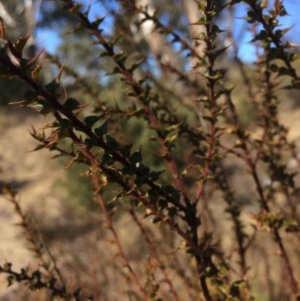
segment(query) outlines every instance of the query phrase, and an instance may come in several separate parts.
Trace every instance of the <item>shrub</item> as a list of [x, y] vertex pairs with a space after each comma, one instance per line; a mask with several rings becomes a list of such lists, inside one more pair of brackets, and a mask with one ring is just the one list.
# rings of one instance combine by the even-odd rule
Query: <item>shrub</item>
[[[21, 79], [29, 88], [17, 104], [28, 107], [45, 116], [50, 115], [53, 121], [45, 126], [52, 131], [32, 129], [31, 134], [38, 142], [37, 150], [47, 148], [58, 156], [68, 158], [67, 167], [81, 163], [87, 167], [85, 174], [93, 184], [94, 199], [100, 208], [111, 236], [114, 250], [126, 269], [114, 271], [128, 280], [127, 300], [262, 300], [300, 300], [299, 287], [299, 169], [300, 163], [296, 144], [288, 138], [288, 130], [280, 120], [280, 106], [287, 96], [286, 90], [298, 90], [300, 86], [295, 62], [298, 55], [293, 44], [283, 40], [288, 29], [279, 29], [278, 18], [287, 15], [282, 1], [275, 1], [273, 9], [267, 12], [268, 1], [247, 0], [247, 22], [252, 25], [253, 43], [257, 50], [257, 61], [251, 65], [245, 65], [232, 50], [228, 56], [228, 46], [224, 44], [224, 32], [215, 20], [224, 12], [234, 8], [242, 1], [231, 0], [227, 5], [209, 0], [197, 2], [199, 20], [192, 24], [189, 34], [178, 18], [179, 28], [166, 26], [159, 11], [137, 5], [134, 1], [120, 1], [120, 10], [115, 12], [116, 30], [111, 35], [101, 29], [104, 17], [93, 21], [80, 5], [68, 0], [62, 0], [63, 8], [79, 20], [79, 24], [71, 33], [76, 37], [89, 38], [108, 68], [114, 63], [112, 71], [106, 70], [111, 77], [108, 81], [90, 80], [79, 75], [79, 68], [71, 63], [61, 64], [58, 57], [38, 53], [35, 57], [25, 58], [22, 53], [29, 36], [21, 37], [15, 42], [10, 39], [9, 30], [1, 20], [1, 37], [4, 42], [0, 55], [1, 77]], [[16, 193], [7, 187], [6, 191], [15, 207], [37, 256], [42, 262], [41, 269], [32, 272], [25, 268], [18, 273], [9, 262], [1, 266], [1, 272], [8, 275], [8, 283], [23, 282], [32, 290], [46, 289], [52, 296], [66, 300], [84, 300], [89, 295], [105, 300], [116, 298], [97, 293], [91, 277], [82, 292], [70, 290], [60, 274], [68, 277], [68, 273], [42, 260], [44, 255], [39, 240], [16, 200]], [[135, 246], [136, 250], [125, 249], [115, 228], [118, 219], [111, 216], [117, 212], [121, 216], [130, 216], [136, 230], [140, 230], [140, 246]], [[43, 59], [59, 66], [58, 75], [44, 85], [40, 75]], [[137, 33], [145, 30], [144, 24], [151, 24], [155, 43], [146, 35], [139, 38]], [[75, 96], [61, 96], [64, 79], [67, 93], [69, 88]], [[109, 261], [104, 264], [114, 269], [120, 261]], [[99, 97], [102, 88], [106, 90], [106, 101]], [[68, 84], [68, 77], [76, 78], [76, 83]], [[135, 29], [131, 29], [128, 22], [133, 20]], [[234, 42], [229, 31], [226, 38]], [[237, 50], [239, 45], [232, 44], [231, 48]]]

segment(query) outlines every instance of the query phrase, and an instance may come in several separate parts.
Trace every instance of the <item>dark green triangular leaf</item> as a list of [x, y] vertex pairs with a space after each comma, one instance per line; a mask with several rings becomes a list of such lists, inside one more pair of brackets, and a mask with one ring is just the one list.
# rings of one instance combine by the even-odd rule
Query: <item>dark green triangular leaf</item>
[[69, 120], [65, 118], [61, 119], [59, 123], [60, 125], [60, 130], [63, 131], [69, 128], [72, 128], [73, 126], [72, 122]]
[[118, 151], [120, 147], [118, 142], [112, 137], [110, 135], [106, 135], [106, 143], [110, 150], [114, 151]]
[[287, 75], [291, 76], [291, 73], [289, 69], [285, 67], [280, 67], [278, 73], [278, 77], [281, 76]]
[[120, 150], [121, 154], [126, 158], [128, 158], [130, 156], [130, 152], [133, 145], [134, 144], [131, 144], [123, 146]]
[[46, 116], [47, 114], [51, 112], [53, 108], [51, 103], [45, 99], [42, 99], [37, 102], [32, 104], [31, 107], [38, 111], [40, 113]]
[[104, 21], [105, 17], [101, 17], [103, 18], [99, 18], [90, 24], [96, 29], [98, 29], [99, 25]]
[[102, 125], [94, 130], [95, 134], [99, 137], [102, 138], [103, 136], [107, 134], [108, 130], [108, 120], [106, 120]]
[[24, 99], [27, 105], [36, 101], [37, 101], [38, 93], [38, 92], [30, 90], [26, 90], [28, 91], [25, 91], [24, 95]]
[[113, 165], [115, 162], [114, 158], [109, 154], [108, 153], [104, 153], [102, 157], [102, 163], [108, 165]]
[[81, 104], [75, 99], [73, 98], [69, 98], [65, 101], [64, 106], [67, 110], [75, 110], [79, 108]]
[[90, 115], [92, 116], [88, 116], [85, 118], [85, 122], [86, 126], [88, 126], [90, 128], [99, 120], [103, 117], [102, 116]]
[[180, 199], [180, 192], [172, 186], [170, 185], [166, 185], [165, 187], [164, 185], [164, 190], [167, 194], [171, 195], [175, 200], [176, 198], [176, 201], [179, 201]]
[[165, 170], [161, 170], [163, 171], [152, 171], [150, 174], [150, 178], [151, 176], [152, 181], [156, 181], [158, 180], [160, 175], [163, 173], [164, 173]]
[[138, 163], [142, 161], [142, 157], [141, 148], [135, 152], [129, 157], [129, 161], [134, 164]]
[[55, 79], [49, 83], [45, 86], [45, 90], [49, 93], [52, 94], [58, 89], [59, 85], [59, 83], [57, 79]]
[[211, 52], [211, 55], [214, 60], [228, 49], [230, 46], [229, 46], [222, 48], [215, 51]]
[[16, 276], [11, 275], [7, 277], [8, 287], [9, 287], [14, 284], [16, 280], [15, 277]]

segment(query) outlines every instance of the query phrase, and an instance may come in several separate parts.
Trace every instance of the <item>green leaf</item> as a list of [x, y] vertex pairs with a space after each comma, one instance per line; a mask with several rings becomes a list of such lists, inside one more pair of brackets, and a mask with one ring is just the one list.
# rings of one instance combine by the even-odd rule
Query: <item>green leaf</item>
[[85, 143], [88, 148], [92, 148], [92, 147], [97, 145], [97, 139], [92, 139], [86, 138], [85, 141]]
[[34, 149], [29, 152], [33, 152], [44, 148], [47, 146], [44, 144], [38, 144]]
[[256, 20], [257, 22], [257, 17], [254, 11], [250, 10], [247, 12], [247, 16], [246, 18], [247, 22], [251, 24], [255, 22]]
[[45, 116], [52, 111], [53, 108], [51, 103], [45, 99], [42, 99], [37, 102], [32, 104], [31, 107], [32, 107], [36, 110], [41, 114]]
[[106, 135], [106, 143], [110, 150], [113, 151], [118, 151], [120, 147], [118, 142], [112, 137], [110, 135]]
[[85, 119], [85, 123], [87, 127], [91, 128], [96, 122], [102, 118], [102, 116], [90, 115], [92, 116], [87, 116]]
[[175, 207], [172, 207], [168, 208], [168, 216], [171, 218], [173, 218], [177, 215], [178, 211]]
[[278, 73], [278, 77], [281, 76], [282, 76], [286, 75], [291, 76], [290, 70], [288, 68], [284, 67], [280, 67]]
[[230, 290], [230, 294], [234, 297], [238, 297], [236, 298], [240, 299], [240, 294], [241, 296], [240, 290], [245, 287], [245, 281], [243, 280], [237, 280], [239, 281], [236, 281], [231, 285]]
[[135, 170], [136, 170], [135, 166], [130, 166], [130, 168], [127, 168], [126, 166], [124, 167], [123, 167], [121, 171], [122, 173], [122, 174], [126, 175], [126, 174], [130, 175], [134, 175], [135, 174]]
[[128, 158], [130, 156], [130, 152], [133, 145], [134, 144], [131, 144], [123, 146], [120, 150], [120, 152], [123, 156], [124, 158]]
[[80, 108], [80, 104], [81, 105], [76, 99], [72, 98], [68, 98], [63, 105], [64, 105], [64, 106], [67, 110], [71, 110], [72, 111], [77, 109]]
[[106, 120], [102, 125], [94, 130], [95, 134], [99, 137], [101, 138], [105, 135], [107, 134], [108, 130], [108, 124], [109, 120]]
[[167, 185], [163, 187], [164, 191], [168, 194], [172, 196], [176, 201], [179, 201], [180, 199], [180, 192], [172, 186], [171, 185]]
[[220, 30], [218, 26], [217, 25], [213, 25], [211, 31], [211, 33], [210, 37], [211, 41], [214, 41], [217, 37], [219, 33], [225, 32], [225, 30]]
[[167, 208], [168, 206], [168, 202], [166, 200], [162, 199], [163, 200], [159, 200], [158, 203], [158, 208], [159, 210], [163, 210]]
[[129, 161], [133, 164], [136, 164], [142, 161], [142, 157], [141, 148], [135, 152], [129, 157]]
[[141, 163], [136, 163], [136, 170], [139, 174], [139, 175], [135, 180], [135, 184], [138, 186], [142, 185], [144, 182], [144, 181], [148, 179], [150, 175], [150, 168]]
[[99, 18], [90, 24], [96, 29], [98, 29], [99, 25], [104, 21], [105, 17], [101, 17], [103, 18]]
[[160, 191], [159, 187], [155, 188], [153, 188], [148, 191], [148, 193], [149, 197], [155, 200], [156, 200], [159, 195], [159, 191]]
[[182, 122], [180, 123], [169, 126], [168, 127], [163, 130], [165, 131], [163, 131], [165, 135], [166, 135], [173, 131], [178, 129], [182, 124]]
[[138, 62], [134, 64], [132, 64], [132, 66], [128, 69], [127, 70], [131, 75], [145, 60], [145, 58], [142, 59]]
[[264, 40], [270, 40], [270, 39], [266, 31], [265, 30], [261, 30], [250, 42], [252, 42]]
[[178, 135], [174, 135], [165, 139], [164, 143], [167, 147], [171, 148], [175, 146], [174, 141], [176, 140], [177, 136]]
[[55, 79], [49, 83], [45, 86], [45, 89], [48, 93], [53, 94], [55, 93], [59, 86], [59, 81], [56, 79]]
[[291, 63], [292, 62], [300, 58], [299, 54], [297, 53], [290, 52], [286, 55], [288, 55], [288, 59]]
[[65, 118], [64, 118], [62, 119], [61, 119], [59, 123], [60, 125], [60, 130], [63, 131], [65, 130], [73, 127], [73, 125], [71, 121]]
[[113, 56], [113, 59], [117, 62], [121, 62], [119, 63], [125, 64], [126, 61], [128, 57], [122, 52], [120, 53], [118, 53]]
[[160, 175], [163, 173], [164, 173], [165, 170], [161, 170], [163, 171], [152, 171], [150, 174], [151, 180], [155, 182], [156, 181], [158, 180]]
[[162, 221], [161, 218], [157, 217], [155, 217], [152, 222], [154, 223], [152, 224], [156, 224]]
[[26, 90], [28, 91], [25, 91], [24, 96], [25, 97], [23, 97], [26, 103], [27, 106], [29, 104], [35, 102], [38, 100], [38, 94], [39, 96], [38, 92], [30, 90]]
[[70, 136], [68, 131], [66, 130], [61, 130], [57, 132], [57, 136], [56, 136], [57, 138], [53, 140], [53, 143], [55, 143], [62, 140], [66, 138], [69, 138]]
[[104, 153], [102, 157], [102, 163], [106, 164], [107, 165], [113, 165], [115, 162], [114, 158], [109, 154], [108, 153]]
[[118, 74], [122, 74], [122, 73], [118, 67], [114, 67], [114, 68], [111, 72], [107, 72], [106, 75], [106, 76], [111, 75]]
[[16, 280], [15, 276], [11, 275], [7, 277], [8, 287], [9, 287], [15, 283], [16, 281]]

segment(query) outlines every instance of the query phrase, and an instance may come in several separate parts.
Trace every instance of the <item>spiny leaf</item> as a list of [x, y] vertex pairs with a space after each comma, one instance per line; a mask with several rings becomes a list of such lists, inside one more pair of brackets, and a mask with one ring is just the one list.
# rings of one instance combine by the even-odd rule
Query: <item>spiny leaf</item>
[[102, 125], [94, 130], [95, 134], [99, 137], [101, 138], [105, 135], [107, 134], [108, 130], [108, 124], [109, 120], [106, 120]]
[[59, 81], [58, 83], [57, 79], [55, 79], [53, 80], [45, 86], [45, 89], [48, 93], [53, 94], [54, 94], [56, 90], [57, 90], [59, 86]]
[[65, 33], [65, 35], [74, 33], [74, 32], [79, 30], [82, 29], [86, 28], [85, 24], [83, 22], [79, 22], [81, 23], [78, 23], [77, 27], [68, 32]]
[[275, 36], [279, 39], [283, 37], [283, 35], [287, 33], [288, 31], [294, 27], [294, 25], [289, 27], [288, 28], [276, 30], [275, 32]]
[[64, 106], [67, 110], [71, 110], [72, 111], [77, 109], [80, 108], [81, 105], [76, 99], [72, 98], [68, 98], [63, 105], [64, 105]]
[[118, 67], [115, 67], [111, 72], [107, 72], [106, 75], [107, 76], [117, 74], [122, 74], [122, 73]]
[[101, 17], [103, 18], [99, 18], [90, 24], [96, 29], [98, 29], [99, 25], [104, 21], [105, 17]]
[[150, 176], [152, 181], [157, 181], [159, 178], [161, 174], [165, 172], [165, 170], [161, 170], [163, 171], [152, 171], [150, 174]]
[[11, 275], [7, 277], [8, 287], [9, 287], [15, 283], [16, 281], [16, 280], [15, 276]]
[[65, 118], [61, 119], [59, 123], [60, 125], [60, 130], [63, 131], [69, 128], [72, 128], [73, 126], [72, 122], [69, 120]]
[[90, 128], [99, 120], [103, 117], [102, 116], [90, 115], [92, 116], [88, 116], [85, 118], [85, 122], [86, 126], [88, 126]]
[[192, 25], [205, 25], [209, 24], [207, 21], [206, 16], [205, 18], [205, 14], [203, 17], [199, 18], [200, 19], [196, 22], [192, 23], [189, 24]]
[[122, 51], [121, 53], [115, 54], [113, 57], [114, 60], [118, 62], [121, 62], [122, 64], [126, 64], [125, 63], [127, 59], [127, 57]]
[[45, 116], [47, 116], [47, 114], [51, 112], [53, 108], [51, 103], [45, 99], [42, 99], [35, 103], [34, 103], [31, 105], [29, 105], [41, 114]]
[[110, 150], [113, 151], [118, 151], [120, 147], [118, 142], [111, 136], [110, 135], [106, 135], [106, 143]]
[[32, 150], [28, 152], [33, 152], [44, 148], [47, 146], [44, 144], [39, 144]]
[[155, 217], [152, 222], [154, 223], [152, 224], [156, 224], [161, 222], [162, 221], [161, 218], [157, 217]]
[[141, 148], [135, 152], [129, 157], [129, 161], [133, 164], [134, 164], [138, 163], [142, 161], [142, 157]]
[[133, 145], [134, 144], [131, 144], [123, 146], [120, 150], [120, 153], [126, 158], [128, 158], [130, 156], [130, 152]]
[[177, 135], [173, 135], [173, 136], [166, 138], [164, 142], [166, 146], [170, 147], [170, 148], [175, 145], [173, 144], [177, 137]]
[[127, 70], [131, 75], [145, 60], [145, 58], [142, 58], [140, 61], [134, 64], [132, 64], [132, 66]]
[[265, 30], [261, 30], [250, 42], [254, 42], [256, 41], [269, 39], [267, 32]]
[[26, 105], [27, 105], [34, 102], [38, 100], [38, 96], [39, 96], [38, 92], [30, 90], [26, 90], [28, 91], [25, 91], [24, 95], [23, 99], [24, 98]]
[[181, 123], [175, 124], [168, 127], [164, 129], [164, 133], [167, 134], [168, 134], [172, 131], [177, 129], [182, 125], [182, 121]]
[[178, 201], [180, 200], [180, 194], [179, 190], [175, 189], [174, 187], [170, 185], [167, 185], [163, 187], [164, 191], [168, 194], [172, 196], [172, 197]]
[[282, 76], [287, 75], [291, 76], [291, 73], [289, 69], [285, 67], [280, 67], [278, 73], [277, 77], [278, 75], [278, 77]]
[[115, 162], [114, 158], [109, 154], [108, 153], [104, 153], [102, 157], [102, 163], [109, 166], [114, 164]]

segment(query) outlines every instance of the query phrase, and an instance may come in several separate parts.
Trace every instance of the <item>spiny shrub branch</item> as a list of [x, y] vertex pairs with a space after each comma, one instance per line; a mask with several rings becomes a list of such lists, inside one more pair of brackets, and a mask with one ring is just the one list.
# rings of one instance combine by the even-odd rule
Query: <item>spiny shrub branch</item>
[[[144, 209], [144, 217], [152, 217], [155, 224], [164, 224], [170, 232], [175, 233], [183, 241], [175, 248], [185, 250], [188, 256], [192, 257], [200, 292], [198, 300], [253, 300], [247, 255], [254, 243], [259, 227], [265, 226], [269, 229], [282, 257], [289, 284], [289, 292], [300, 301], [297, 277], [283, 238], [282, 230], [294, 233], [299, 238], [299, 218], [295, 201], [299, 192], [294, 175], [286, 170], [285, 155], [295, 159], [300, 167], [295, 144], [288, 141], [287, 130], [279, 121], [278, 115], [279, 105], [278, 91], [285, 89], [299, 89], [299, 78], [293, 65], [297, 55], [291, 52], [292, 44], [281, 41], [288, 29], [278, 30], [278, 17], [287, 14], [281, 1], [275, 1], [274, 9], [265, 14], [265, 1], [247, 0], [248, 9], [247, 22], [263, 28], [252, 40], [261, 51], [253, 72], [258, 80], [254, 83], [246, 73], [242, 61], [238, 62], [252, 107], [257, 108], [255, 124], [262, 132], [261, 138], [253, 138], [247, 126], [243, 124], [233, 99], [234, 89], [228, 83], [227, 70], [218, 64], [229, 47], [218, 46], [219, 38], [222, 33], [215, 20], [223, 11], [242, 2], [235, 0], [219, 8], [212, 0], [196, 2], [202, 17], [190, 26], [203, 26], [204, 30], [198, 37], [186, 39], [160, 20], [156, 11], [153, 15], [131, 1], [120, 1], [123, 9], [143, 16], [139, 24], [150, 21], [166, 40], [168, 35], [172, 37], [171, 44], [180, 43], [182, 52], [187, 51], [195, 63], [193, 67], [194, 76], [169, 63], [159, 62], [159, 66], [165, 68], [190, 90], [193, 98], [192, 104], [180, 103], [181, 95], [176, 97], [181, 108], [193, 110], [192, 115], [198, 117], [197, 125], [192, 124], [171, 109], [173, 104], [162, 96], [172, 92], [157, 81], [154, 75], [143, 71], [145, 58], [130, 65], [130, 54], [122, 49], [121, 35], [106, 36], [101, 26], [104, 17], [91, 22], [88, 12], [83, 13], [80, 5], [71, 0], [62, 0], [63, 7], [79, 19], [78, 27], [71, 32], [84, 29], [92, 35], [93, 45], [101, 50], [101, 58], [108, 59], [115, 64], [109, 75], [120, 77], [127, 90], [124, 96], [128, 101], [125, 108], [112, 108], [103, 101], [86, 79], [80, 77], [72, 66], [66, 66], [53, 56], [45, 56], [60, 68], [56, 78], [44, 86], [38, 78], [43, 66], [38, 62], [43, 52], [30, 59], [23, 58], [23, 50], [29, 37], [20, 37], [16, 43], [12, 42], [2, 19], [0, 24], [1, 38], [6, 43], [0, 54], [0, 75], [9, 78], [18, 77], [30, 87], [18, 105], [31, 107], [44, 116], [53, 115], [54, 121], [44, 127], [53, 129], [50, 135], [32, 128], [31, 134], [39, 143], [35, 150], [46, 148], [69, 160], [68, 167], [75, 163], [85, 164], [94, 186], [95, 198], [101, 209], [119, 255], [129, 272], [129, 277], [136, 287], [143, 300], [162, 300], [159, 296], [159, 287], [151, 260], [147, 264], [146, 285], [139, 277], [122, 246], [114, 226], [109, 208], [102, 196], [102, 192], [112, 183], [117, 183], [121, 191], [114, 196], [113, 201], [130, 202], [130, 213], [137, 228], [139, 228], [151, 254], [155, 259], [174, 300], [181, 299], [159, 256], [159, 248], [149, 237], [137, 213], [140, 205]], [[239, 271], [235, 271], [221, 247], [212, 242], [213, 233], [205, 229], [204, 216], [210, 213], [202, 208], [209, 208], [210, 196], [216, 191], [220, 192], [226, 214], [233, 226], [233, 233], [238, 255]], [[233, 182], [228, 175], [226, 164], [228, 158], [233, 158], [245, 167], [252, 180], [260, 209], [255, 218], [256, 226], [252, 235], [247, 234], [242, 216], [243, 207], [238, 204]], [[157, 156], [163, 160], [165, 169], [157, 170], [146, 165], [144, 158], [148, 151], [143, 148], [124, 143], [119, 133], [118, 118], [129, 120], [132, 115], [143, 119], [157, 144]], [[48, 281], [44, 281], [39, 270], [30, 275], [25, 269], [18, 273], [12, 270], [10, 264], [5, 264], [0, 270], [8, 275], [10, 281], [25, 282], [30, 289], [47, 288], [55, 295], [67, 300], [81, 300], [79, 292], [67, 293], [64, 285], [57, 285], [54, 276]], [[95, 112], [84, 117], [85, 104], [72, 97], [62, 101], [59, 94], [63, 73], [71, 75], [96, 102]], [[182, 143], [191, 148], [190, 159], [181, 166], [174, 152]], [[277, 192], [283, 192], [290, 211], [273, 211]], [[262, 164], [272, 184], [263, 186], [258, 169]], [[12, 199], [25, 228], [30, 228], [16, 200]], [[278, 77], [291, 77], [291, 83], [283, 88], [278, 84]], [[205, 44], [203, 55], [198, 52], [196, 45], [201, 42]], [[192, 178], [192, 185], [188, 186], [185, 176]], [[41, 249], [36, 248], [35, 253], [42, 259]], [[276, 63], [279, 58], [284, 65]], [[66, 137], [70, 147], [66, 147]]]

